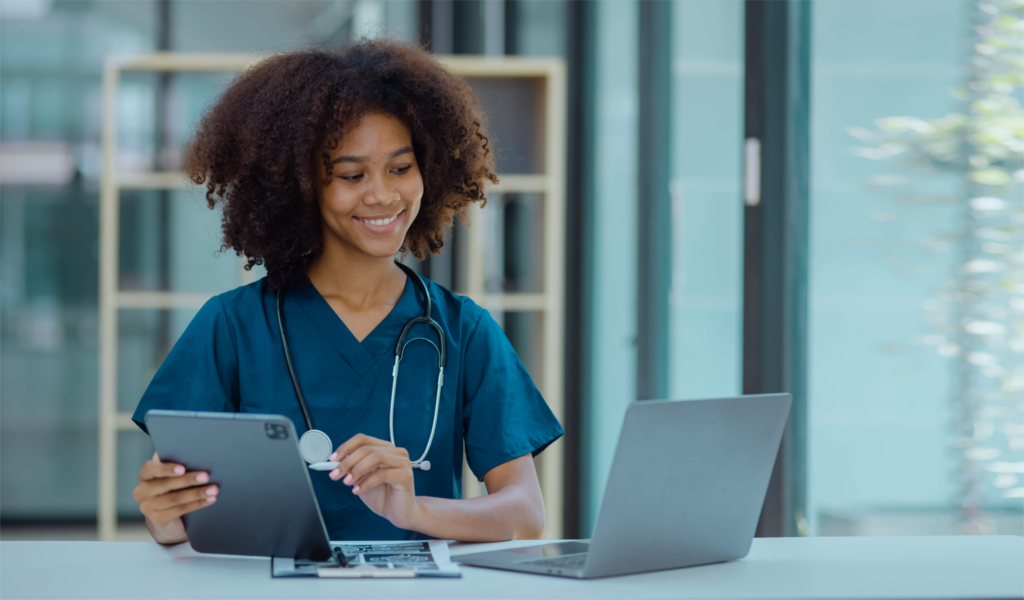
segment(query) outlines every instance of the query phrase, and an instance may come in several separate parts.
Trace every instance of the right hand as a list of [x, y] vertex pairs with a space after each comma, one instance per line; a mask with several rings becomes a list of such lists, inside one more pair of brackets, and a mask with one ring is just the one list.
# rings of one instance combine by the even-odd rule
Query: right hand
[[177, 543], [187, 541], [187, 536], [181, 516], [212, 504], [216, 501], [219, 490], [217, 485], [204, 486], [209, 480], [209, 473], [202, 471], [187, 472], [183, 465], [161, 462], [158, 456], [155, 452], [153, 458], [143, 464], [138, 474], [139, 484], [133, 491], [133, 496], [139, 504], [140, 510], [152, 525], [151, 530], [156, 541], [163, 543]]

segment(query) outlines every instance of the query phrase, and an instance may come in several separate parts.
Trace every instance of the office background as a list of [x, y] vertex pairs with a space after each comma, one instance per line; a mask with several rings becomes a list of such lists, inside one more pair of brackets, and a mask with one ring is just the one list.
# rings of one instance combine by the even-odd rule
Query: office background
[[[124, 1], [0, 0], [0, 535], [94, 535], [97, 506], [98, 303], [101, 76], [105, 56], [158, 52], [279, 52], [310, 42], [342, 43], [359, 35], [386, 35], [427, 44], [437, 54], [561, 57], [567, 66], [565, 281], [565, 435], [564, 535], [585, 538], [593, 527], [625, 407], [634, 400], [792, 391], [795, 407], [758, 528], [761, 535], [1017, 533], [1024, 531], [1024, 164], [1023, 8], [1018, 2], [961, 0], [665, 1], [460, 0]], [[217, 253], [218, 217], [189, 194], [136, 192], [121, 203], [121, 286], [141, 290], [219, 291], [237, 285], [237, 258]], [[173, 169], [194, 122], [230, 75], [126, 77], [118, 98], [119, 164], [127, 170]], [[121, 317], [120, 407], [128, 410], [191, 315], [188, 311], [140, 311]], [[153, 451], [142, 433], [124, 432], [118, 436], [118, 513], [124, 522], [141, 517], [130, 494], [138, 467]], [[528, 209], [504, 229], [505, 260], [488, 268], [497, 288], [516, 289], [532, 242]], [[531, 326], [511, 315], [502, 323], [529, 366]], [[458, 267], [435, 258], [422, 268], [441, 283], [458, 287]], [[448, 251], [454, 261], [461, 238], [457, 232]]]

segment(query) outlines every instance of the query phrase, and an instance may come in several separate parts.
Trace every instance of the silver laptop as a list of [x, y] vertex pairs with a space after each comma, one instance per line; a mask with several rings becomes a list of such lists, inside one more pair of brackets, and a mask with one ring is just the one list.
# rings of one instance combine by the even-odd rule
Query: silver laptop
[[632, 404], [627, 411], [594, 532], [590, 541], [570, 541], [510, 550], [492, 551], [452, 557], [454, 561], [469, 565], [577, 578], [594, 578], [716, 563], [743, 558], [749, 551], [791, 404], [790, 394], [769, 394], [705, 400], [647, 401]]

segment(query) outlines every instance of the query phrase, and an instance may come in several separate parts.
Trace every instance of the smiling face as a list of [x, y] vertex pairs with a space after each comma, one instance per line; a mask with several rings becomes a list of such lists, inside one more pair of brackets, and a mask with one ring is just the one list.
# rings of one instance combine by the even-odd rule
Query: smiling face
[[[418, 214], [423, 193], [423, 180], [413, 151], [410, 131], [399, 119], [384, 114], [369, 114], [362, 117], [355, 127], [344, 135], [338, 148], [330, 152], [333, 171], [330, 183], [320, 188], [320, 206], [323, 222], [324, 252], [336, 249], [346, 253], [355, 252], [375, 258], [389, 258], [395, 255], [403, 244], [406, 233]], [[320, 182], [325, 177], [326, 171], [322, 161], [317, 159]]]

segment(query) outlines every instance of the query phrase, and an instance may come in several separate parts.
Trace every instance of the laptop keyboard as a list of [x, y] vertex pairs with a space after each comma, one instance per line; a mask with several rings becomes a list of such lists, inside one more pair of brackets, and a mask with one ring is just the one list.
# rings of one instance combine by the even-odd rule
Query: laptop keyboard
[[572, 555], [561, 557], [531, 561], [530, 564], [540, 566], [567, 569], [574, 569], [583, 568], [587, 555], [585, 552], [580, 554]]

